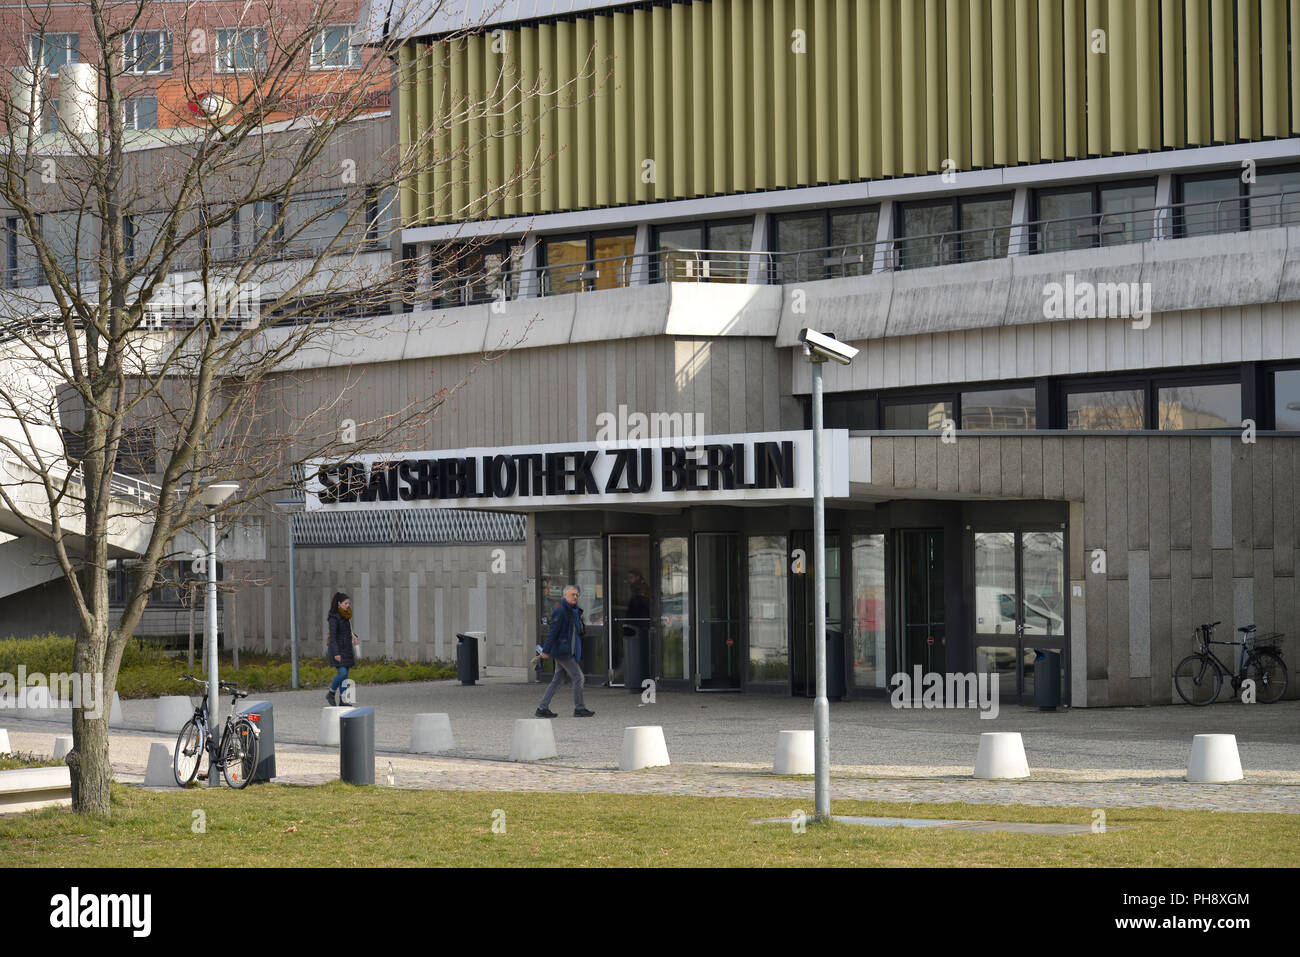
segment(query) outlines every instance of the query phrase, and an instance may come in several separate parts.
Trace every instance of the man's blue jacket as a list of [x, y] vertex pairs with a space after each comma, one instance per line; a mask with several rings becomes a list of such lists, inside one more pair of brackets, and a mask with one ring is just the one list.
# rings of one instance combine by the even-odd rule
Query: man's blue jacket
[[[582, 647], [581, 634], [586, 625], [580, 621], [583, 611], [580, 607], [572, 606], [565, 600], [561, 600], [552, 611], [546, 641], [543, 647], [543, 652], [552, 657], [573, 657], [579, 661], [582, 657]], [[580, 628], [575, 629], [575, 611]]]

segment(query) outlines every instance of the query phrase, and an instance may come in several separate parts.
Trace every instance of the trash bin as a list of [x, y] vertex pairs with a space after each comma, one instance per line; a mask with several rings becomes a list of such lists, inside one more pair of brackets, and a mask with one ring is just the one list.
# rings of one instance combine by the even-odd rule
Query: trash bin
[[1037, 650], [1034, 669], [1035, 701], [1039, 710], [1057, 710], [1061, 704], [1061, 657], [1059, 651]]
[[826, 686], [828, 699], [838, 701], [846, 695], [844, 644], [842, 631], [828, 629], [826, 633]]
[[345, 782], [358, 785], [373, 785], [375, 781], [374, 750], [374, 707], [366, 706], [351, 709], [340, 716], [340, 778]]
[[623, 667], [624, 681], [626, 689], [637, 694], [641, 693], [643, 680], [648, 677], [648, 630], [635, 626], [623, 625]]
[[269, 701], [247, 703], [241, 710], [243, 714], [258, 715], [256, 722], [261, 730], [258, 739], [258, 764], [250, 783], [268, 782], [274, 778], [276, 773], [274, 742], [274, 729], [273, 706]]
[[479, 668], [478, 659], [478, 639], [471, 635], [457, 634], [457, 677], [463, 685], [475, 685]]

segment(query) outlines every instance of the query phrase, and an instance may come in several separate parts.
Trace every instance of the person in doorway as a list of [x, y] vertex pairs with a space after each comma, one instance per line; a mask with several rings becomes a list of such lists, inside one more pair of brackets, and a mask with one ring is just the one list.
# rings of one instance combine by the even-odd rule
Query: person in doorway
[[585, 628], [582, 618], [583, 610], [578, 606], [579, 588], [571, 584], [564, 589], [563, 598], [551, 612], [547, 638], [540, 655], [542, 659], [555, 658], [555, 673], [535, 714], [540, 718], [553, 718], [557, 715], [549, 710], [550, 701], [562, 682], [568, 679], [574, 686], [574, 717], [590, 717], [595, 713], [587, 709], [583, 701], [584, 677], [580, 663], [582, 656], [582, 638]]
[[349, 669], [355, 665], [354, 649], [359, 643], [359, 638], [353, 634], [351, 627], [352, 609], [350, 597], [339, 591], [332, 599], [328, 616], [329, 638], [327, 655], [329, 663], [338, 669], [327, 695], [327, 703], [331, 706], [336, 706], [336, 694], [348, 676]]

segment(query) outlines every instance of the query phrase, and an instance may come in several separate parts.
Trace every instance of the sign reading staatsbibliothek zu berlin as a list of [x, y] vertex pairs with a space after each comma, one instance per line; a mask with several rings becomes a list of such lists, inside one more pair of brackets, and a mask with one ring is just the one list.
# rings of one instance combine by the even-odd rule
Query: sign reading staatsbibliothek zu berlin
[[[713, 503], [812, 499], [812, 433], [808, 431], [778, 432], [558, 444], [363, 455], [336, 461], [313, 461], [307, 465], [306, 508], [336, 510], [390, 509], [397, 507], [457, 507], [526, 509], [652, 503]], [[825, 430], [825, 492], [829, 499], [849, 496], [849, 431]]]

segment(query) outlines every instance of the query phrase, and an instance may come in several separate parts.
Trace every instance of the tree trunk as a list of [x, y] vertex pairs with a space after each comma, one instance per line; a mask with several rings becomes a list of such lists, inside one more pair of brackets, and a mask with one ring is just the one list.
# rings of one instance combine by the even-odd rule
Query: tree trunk
[[[113, 776], [108, 735], [108, 709], [101, 706], [102, 714], [97, 718], [89, 718], [83, 702], [74, 702], [73, 719], [73, 749], [65, 759], [70, 769], [72, 806], [78, 813], [107, 816], [110, 810], [110, 787]], [[108, 639], [78, 641], [74, 649], [73, 671], [84, 676], [105, 674]], [[114, 667], [111, 682], [105, 681], [104, 690], [110, 701], [117, 674]]]
[[188, 655], [187, 659], [188, 665], [187, 670], [192, 674], [194, 667], [195, 635], [194, 621], [195, 615], [196, 592], [191, 581], [189, 587], [189, 632]]

